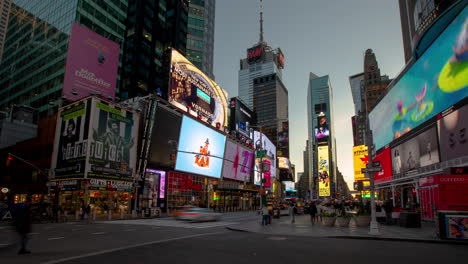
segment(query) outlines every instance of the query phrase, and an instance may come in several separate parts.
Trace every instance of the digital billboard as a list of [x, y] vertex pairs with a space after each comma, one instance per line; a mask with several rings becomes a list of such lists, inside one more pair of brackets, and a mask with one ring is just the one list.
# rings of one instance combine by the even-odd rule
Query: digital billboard
[[71, 28], [71, 35], [69, 40], [64, 79], [63, 86], [63, 96], [70, 101], [75, 101], [86, 97], [92, 94], [100, 94], [105, 98], [114, 99], [117, 80], [117, 76], [120, 50], [120, 45], [74, 22]]
[[318, 146], [318, 170], [319, 192], [319, 196], [321, 197], [325, 197], [330, 196], [330, 187], [329, 166], [329, 151], [328, 146]]
[[264, 47], [261, 45], [254, 47], [247, 50], [247, 58], [249, 62], [254, 62], [261, 58], [263, 54]]
[[380, 162], [380, 165], [382, 169], [381, 172], [374, 173], [374, 179], [375, 183], [380, 183], [392, 180], [392, 165], [391, 152], [390, 148], [387, 148], [382, 151], [376, 154], [375, 159], [374, 157], [373, 162]]
[[466, 7], [452, 22], [427, 50], [395, 84], [385, 97], [376, 106], [369, 115], [371, 131], [373, 131], [375, 147], [377, 150], [426, 121], [468, 96], [468, 73], [467, 46], [466, 42], [467, 38], [468, 17], [468, 8]]
[[53, 177], [57, 179], [64, 178], [81, 178], [85, 177], [85, 164], [88, 142], [88, 128], [86, 125], [89, 118], [89, 110], [90, 106], [88, 101], [83, 101], [78, 103], [68, 106], [59, 110], [59, 117], [57, 122], [54, 147], [52, 158], [52, 171]]
[[434, 126], [422, 133], [399, 145], [392, 149], [393, 170], [393, 174], [403, 173], [421, 167], [437, 163], [440, 161], [439, 157], [437, 135], [436, 127]]
[[170, 79], [168, 100], [172, 104], [196, 117], [198, 117], [214, 126], [218, 123], [223, 127], [227, 126], [227, 108], [228, 96], [226, 91], [218, 86], [218, 84], [208, 77], [181, 54], [177, 51], [173, 49], [171, 53], [171, 58]]
[[439, 140], [440, 144], [441, 158], [442, 161], [445, 161], [464, 156], [468, 155], [468, 105], [465, 105], [464, 107], [449, 114], [438, 121]]
[[183, 116], [178, 145], [178, 151], [176, 161], [175, 170], [220, 178], [222, 169], [224, 152], [226, 141], [226, 136], [187, 116]]
[[329, 127], [328, 128], [327, 118], [325, 114], [321, 113], [317, 116], [317, 125], [314, 131], [315, 131], [315, 136], [318, 142], [325, 141], [327, 141], [330, 134]]
[[276, 152], [276, 146], [270, 141], [266, 135], [257, 131], [254, 131], [254, 145], [257, 145], [256, 146], [260, 144], [260, 141], [262, 141], [262, 148], [265, 150], [267, 158], [271, 161], [271, 177], [276, 177], [276, 167], [277, 169], [276, 162], [277, 157]]
[[230, 103], [229, 107], [230, 111], [230, 122], [229, 129], [234, 130], [238, 132], [244, 136], [250, 139], [251, 138], [250, 131], [250, 126], [253, 117], [253, 113], [238, 97], [230, 98]]
[[222, 174], [223, 178], [227, 178], [242, 181], [250, 182], [250, 175], [252, 174], [254, 165], [255, 155], [254, 151], [231, 141], [227, 140], [225, 152], [224, 157], [223, 170]]
[[362, 173], [362, 169], [367, 167], [368, 159], [368, 153], [367, 146], [363, 145], [358, 145], [360, 146], [354, 146], [353, 149], [354, 172], [354, 181], [362, 181], [366, 179], [364, 174]]
[[136, 170], [137, 150], [139, 122], [139, 114], [133, 112], [110, 103], [96, 98], [92, 98], [92, 102], [91, 115], [89, 127], [90, 138], [89, 143], [89, 155], [87, 171], [88, 178], [93, 178], [123, 180], [132, 180]]
[[290, 169], [290, 162], [288, 158], [284, 157], [278, 157], [278, 166], [279, 168]]

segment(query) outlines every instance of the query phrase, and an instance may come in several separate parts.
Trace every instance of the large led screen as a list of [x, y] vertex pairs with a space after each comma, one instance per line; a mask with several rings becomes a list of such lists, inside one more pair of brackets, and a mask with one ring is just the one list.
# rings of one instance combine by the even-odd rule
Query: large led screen
[[217, 84], [177, 51], [173, 49], [171, 56], [170, 82], [169, 93], [169, 102], [181, 109], [188, 112], [193, 116], [197, 116], [201, 115], [205, 121], [210, 121], [214, 127], [219, 122], [223, 127], [227, 126], [227, 103], [228, 99], [227, 92], [221, 88]]
[[354, 181], [361, 181], [365, 180], [365, 176], [362, 172], [362, 168], [366, 168], [368, 161], [368, 153], [367, 146], [363, 145], [358, 145], [360, 146], [354, 146], [353, 149], [354, 170]]
[[375, 183], [380, 183], [392, 180], [392, 167], [391, 152], [390, 148], [387, 148], [382, 151], [376, 154], [376, 156], [373, 160], [373, 162], [380, 162], [380, 165], [382, 169], [380, 172], [374, 173], [374, 179]]
[[377, 150], [459, 101], [468, 96], [468, 53], [467, 48], [468, 8], [465, 8], [458, 16], [411, 67], [394, 86], [369, 115], [371, 128], [373, 132], [375, 146]]
[[401, 173], [439, 162], [439, 157], [436, 127], [435, 126], [392, 149], [393, 170], [393, 174]]
[[442, 161], [445, 161], [464, 156], [468, 155], [468, 104], [460, 109], [446, 116], [438, 121], [439, 137], [441, 156]]
[[175, 169], [181, 171], [219, 178], [221, 175], [226, 138], [225, 136], [191, 118], [183, 116], [181, 130], [178, 145], [178, 150]]
[[262, 148], [265, 150], [267, 158], [271, 161], [271, 167], [270, 174], [271, 172], [271, 177], [276, 177], [276, 167], [277, 169], [276, 162], [277, 157], [276, 152], [276, 146], [270, 141], [266, 135], [257, 131], [254, 131], [254, 140], [255, 144], [253, 145], [258, 145], [262, 140]]
[[330, 187], [329, 166], [329, 151], [328, 146], [318, 146], [318, 170], [319, 192], [319, 196], [321, 197], [325, 197], [330, 196]]
[[228, 140], [226, 144], [226, 148], [224, 157], [223, 172], [223, 178], [227, 178], [242, 181], [250, 182], [250, 176], [253, 171], [255, 156], [254, 151], [245, 147]]
[[322, 113], [317, 116], [317, 125], [315, 129], [315, 136], [318, 140], [316, 141], [327, 141], [328, 137], [329, 137], [330, 133], [327, 122], [327, 118], [325, 114]]

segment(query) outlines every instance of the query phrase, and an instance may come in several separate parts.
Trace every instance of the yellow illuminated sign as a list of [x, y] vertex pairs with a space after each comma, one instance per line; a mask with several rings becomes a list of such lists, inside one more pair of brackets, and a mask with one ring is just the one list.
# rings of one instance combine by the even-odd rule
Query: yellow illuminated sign
[[330, 187], [329, 166], [329, 155], [328, 146], [318, 146], [318, 170], [319, 192], [319, 196], [321, 197], [325, 197], [330, 196]]
[[354, 181], [361, 181], [365, 180], [365, 176], [362, 172], [362, 169], [367, 167], [366, 166], [368, 161], [368, 153], [367, 146], [363, 145], [358, 145], [360, 146], [354, 146], [353, 149], [354, 170]]

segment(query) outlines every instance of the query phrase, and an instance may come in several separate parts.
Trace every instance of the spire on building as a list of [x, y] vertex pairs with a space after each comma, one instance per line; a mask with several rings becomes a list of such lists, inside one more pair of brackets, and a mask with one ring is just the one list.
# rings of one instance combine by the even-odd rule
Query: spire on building
[[262, 0], [260, 0], [260, 27], [259, 40], [259, 44], [265, 44], [266, 46], [266, 42], [264, 41], [263, 34], [263, 7]]

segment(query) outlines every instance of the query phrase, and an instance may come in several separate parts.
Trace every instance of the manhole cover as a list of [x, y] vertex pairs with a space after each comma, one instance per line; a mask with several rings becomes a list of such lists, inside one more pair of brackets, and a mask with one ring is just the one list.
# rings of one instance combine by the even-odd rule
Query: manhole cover
[[268, 237], [268, 239], [273, 240], [282, 241], [280, 240], [285, 240], [288, 238], [282, 237]]

